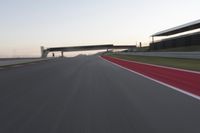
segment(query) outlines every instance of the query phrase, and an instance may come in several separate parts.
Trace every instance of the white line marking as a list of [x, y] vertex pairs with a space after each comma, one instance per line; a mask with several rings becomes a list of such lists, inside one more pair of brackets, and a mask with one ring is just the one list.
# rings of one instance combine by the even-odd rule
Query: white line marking
[[13, 67], [20, 67], [24, 65], [13, 65], [15, 66], [10, 66]]
[[154, 79], [150, 77], [137, 72], [124, 67], [110, 61], [105, 59], [100, 56], [99, 57], [105, 61], [106, 61], [121, 68], [136, 74], [148, 79], [158, 83], [162, 85], [166, 86], [175, 90], [182, 93], [192, 97], [196, 99], [200, 100], [200, 96], [193, 94], [189, 92], [183, 90], [174, 86], [170, 85], [158, 80]]
[[36, 63], [28, 63], [32, 65], [33, 64], [38, 64]]
[[126, 62], [131, 62], [141, 64], [153, 66], [164, 68], [171, 69], [175, 70], [188, 72], [193, 73], [200, 74], [200, 72], [191, 70], [189, 70], [178, 68], [171, 67], [158, 65], [154, 64], [145, 63], [136, 61], [123, 59], [115, 57], [111, 57], [119, 60], [128, 61]]

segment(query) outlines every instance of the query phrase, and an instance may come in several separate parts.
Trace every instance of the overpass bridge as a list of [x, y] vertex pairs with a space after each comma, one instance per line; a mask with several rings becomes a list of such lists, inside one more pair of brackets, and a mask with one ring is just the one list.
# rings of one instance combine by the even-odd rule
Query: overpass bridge
[[48, 53], [53, 52], [61, 52], [61, 56], [63, 57], [63, 53], [66, 52], [77, 51], [81, 51], [96, 50], [106, 50], [108, 51], [110, 49], [127, 49], [131, 51], [135, 49], [137, 47], [134, 45], [117, 45], [109, 44], [106, 44], [102, 45], [94, 45], [80, 46], [64, 47], [57, 47], [47, 48], [45, 49], [42, 45], [41, 48], [41, 57], [43, 58], [47, 57]]

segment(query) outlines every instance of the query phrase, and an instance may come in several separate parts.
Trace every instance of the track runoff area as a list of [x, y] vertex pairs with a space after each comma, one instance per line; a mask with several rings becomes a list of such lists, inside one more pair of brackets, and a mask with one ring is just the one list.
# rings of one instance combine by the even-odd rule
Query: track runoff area
[[200, 72], [192, 71], [188, 71], [183, 69], [179, 69], [161, 66], [144, 63], [139, 62], [135, 61], [131, 61], [117, 58], [109, 56], [103, 56], [100, 56], [100, 58], [129, 71], [137, 74], [144, 77], [154, 81], [158, 83], [171, 88], [175, 90], [180, 92], [197, 99], [200, 100]]

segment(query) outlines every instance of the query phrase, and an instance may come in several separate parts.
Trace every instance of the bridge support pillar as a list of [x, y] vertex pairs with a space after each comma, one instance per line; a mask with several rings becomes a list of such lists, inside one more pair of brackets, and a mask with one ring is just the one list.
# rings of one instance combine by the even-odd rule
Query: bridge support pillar
[[48, 51], [43, 48], [45, 47], [41, 46], [41, 58], [46, 58], [48, 54]]
[[154, 42], [154, 36], [152, 36], [152, 45]]
[[61, 57], [64, 57], [64, 53], [65, 52], [61, 51]]

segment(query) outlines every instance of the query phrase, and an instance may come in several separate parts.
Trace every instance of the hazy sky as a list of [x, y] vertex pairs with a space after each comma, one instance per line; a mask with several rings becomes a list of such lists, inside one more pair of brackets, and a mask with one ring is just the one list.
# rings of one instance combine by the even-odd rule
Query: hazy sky
[[50, 47], [51, 46], [64, 46], [84, 44], [100, 44], [104, 43], [125, 44], [134, 44], [140, 41], [146, 43], [150, 40], [149, 36], [156, 32], [195, 20], [200, 19], [200, 0], [190, 0], [186, 1], [182, 0], [0, 0], [0, 57], [7, 56], [33, 56], [40, 54], [40, 46]]

